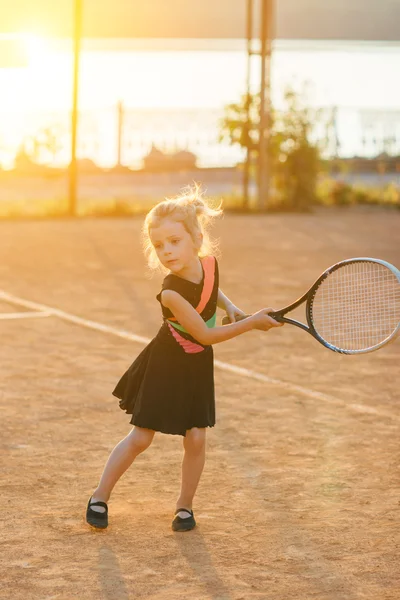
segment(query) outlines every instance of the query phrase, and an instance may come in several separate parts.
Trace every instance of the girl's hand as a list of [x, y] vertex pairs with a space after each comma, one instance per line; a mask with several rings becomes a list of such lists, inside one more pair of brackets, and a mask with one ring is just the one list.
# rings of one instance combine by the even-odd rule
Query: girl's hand
[[280, 327], [284, 325], [284, 323], [280, 323], [276, 321], [267, 314], [270, 312], [274, 312], [274, 308], [265, 308], [255, 313], [249, 318], [252, 322], [255, 329], [266, 331], [274, 327]]
[[246, 316], [246, 313], [244, 312], [232, 303], [226, 303], [225, 305], [225, 309], [231, 323], [235, 323], [237, 315], [238, 316]]

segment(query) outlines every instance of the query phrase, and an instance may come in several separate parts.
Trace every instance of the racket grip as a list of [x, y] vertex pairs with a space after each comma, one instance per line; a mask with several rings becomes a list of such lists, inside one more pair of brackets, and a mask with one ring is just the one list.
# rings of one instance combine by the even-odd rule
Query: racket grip
[[[231, 323], [231, 322], [228, 316], [224, 316], [222, 319], [222, 325], [226, 325]], [[252, 315], [239, 316], [238, 314], [235, 319], [236, 322], [244, 319]]]
[[271, 312], [267, 314], [269, 316], [275, 320], [275, 321], [280, 322], [285, 322], [283, 315], [282, 315], [278, 312]]

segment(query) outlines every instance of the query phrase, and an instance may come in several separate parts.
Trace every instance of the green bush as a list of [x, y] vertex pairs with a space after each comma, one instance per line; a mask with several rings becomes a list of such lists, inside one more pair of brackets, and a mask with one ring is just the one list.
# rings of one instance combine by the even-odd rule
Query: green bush
[[383, 188], [373, 188], [358, 186], [352, 186], [344, 182], [326, 179], [319, 184], [317, 190], [318, 203], [329, 206], [372, 205], [391, 206], [400, 208], [400, 189], [393, 184], [389, 184]]

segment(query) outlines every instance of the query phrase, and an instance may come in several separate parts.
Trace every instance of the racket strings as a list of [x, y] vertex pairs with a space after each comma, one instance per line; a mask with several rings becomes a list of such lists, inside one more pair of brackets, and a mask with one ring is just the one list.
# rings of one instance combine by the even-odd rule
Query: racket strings
[[339, 349], [356, 351], [371, 348], [380, 344], [393, 334], [399, 326], [400, 316], [400, 286], [398, 278], [391, 270], [382, 264], [369, 262], [357, 262], [344, 265], [333, 272], [321, 283], [314, 297], [311, 309], [311, 316], [313, 324], [317, 332], [325, 341]]

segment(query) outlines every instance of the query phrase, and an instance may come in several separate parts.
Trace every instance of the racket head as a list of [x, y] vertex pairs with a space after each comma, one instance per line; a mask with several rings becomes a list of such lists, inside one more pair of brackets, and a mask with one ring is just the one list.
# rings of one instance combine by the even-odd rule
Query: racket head
[[400, 271], [388, 262], [379, 259], [360, 257], [339, 262], [327, 269], [317, 280], [309, 292], [306, 305], [307, 322], [313, 336], [322, 344], [333, 351], [345, 354], [358, 354], [372, 352], [394, 340], [400, 334]]

